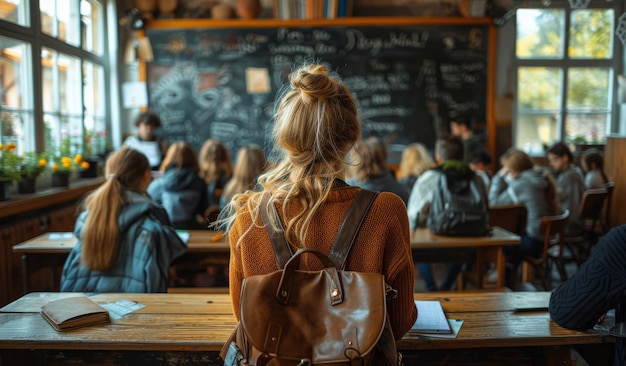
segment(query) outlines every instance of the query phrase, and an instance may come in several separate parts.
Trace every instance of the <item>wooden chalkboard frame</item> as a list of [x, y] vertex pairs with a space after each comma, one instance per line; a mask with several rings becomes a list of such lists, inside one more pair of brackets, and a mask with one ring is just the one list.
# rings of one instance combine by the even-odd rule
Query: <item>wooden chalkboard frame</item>
[[[488, 42], [487, 49], [487, 75], [485, 117], [485, 130], [488, 151], [495, 157], [496, 128], [494, 114], [494, 106], [496, 43], [496, 30], [489, 18], [425, 18], [403, 17], [353, 17], [349, 18], [310, 20], [287, 20], [265, 19], [243, 20], [236, 19], [226, 20], [195, 19], [155, 20], [148, 22], [147, 30], [172, 30], [224, 28], [257, 28], [304, 27], [333, 27], [342, 26], [351, 27], [384, 26], [388, 27], [419, 26], [452, 27], [457, 26], [476, 26], [485, 27], [488, 31], [487, 38]], [[145, 62], [140, 62], [139, 67], [140, 80], [147, 81], [147, 68]], [[141, 32], [138, 36], [144, 36]]]

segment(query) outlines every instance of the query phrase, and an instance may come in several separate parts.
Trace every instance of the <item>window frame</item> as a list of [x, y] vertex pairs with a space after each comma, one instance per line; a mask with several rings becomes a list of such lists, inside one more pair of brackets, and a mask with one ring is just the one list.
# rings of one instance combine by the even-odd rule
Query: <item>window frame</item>
[[[518, 139], [520, 116], [525, 116], [551, 113], [553, 110], [525, 109], [520, 109], [518, 103], [518, 94], [517, 87], [519, 82], [518, 75], [520, 68], [535, 67], [555, 68], [561, 70], [562, 86], [559, 104], [555, 113], [558, 115], [557, 122], [556, 141], [564, 141], [565, 135], [567, 114], [581, 114], [574, 108], [568, 109], [567, 104], [568, 80], [569, 70], [579, 68], [607, 68], [613, 71], [609, 83], [609, 102], [604, 112], [598, 112], [598, 108], [584, 113], [593, 114], [603, 113], [610, 115], [606, 128], [606, 137], [618, 131], [619, 125], [620, 106], [617, 100], [618, 82], [618, 77], [622, 72], [623, 47], [617, 35], [613, 32], [613, 58], [601, 59], [570, 58], [568, 51], [570, 39], [571, 15], [576, 8], [571, 8], [567, 1], [552, 1], [547, 7], [540, 1], [528, 1], [523, 8], [544, 10], [551, 9], [563, 10], [565, 14], [563, 34], [564, 50], [563, 58], [558, 59], [552, 58], [536, 59], [518, 58], [516, 46], [512, 47], [512, 61], [513, 71], [511, 76], [515, 89], [513, 93], [513, 104], [512, 139], [513, 145], [518, 148], [524, 148]], [[614, 9], [614, 32], [622, 11], [622, 6], [616, 2], [603, 2], [589, 5], [586, 9]], [[513, 42], [517, 41], [517, 16], [513, 16]], [[536, 143], [542, 144], [541, 140]]]
[[[107, 134], [111, 136], [114, 129], [112, 125], [113, 116], [118, 116], [111, 107], [118, 104], [112, 98], [114, 85], [117, 75], [115, 50], [112, 49], [112, 41], [117, 42], [117, 35], [116, 20], [111, 19], [116, 12], [116, 5], [114, 0], [89, 0], [100, 4], [102, 11], [102, 18], [103, 30], [100, 36], [103, 50], [99, 53], [86, 51], [83, 47], [84, 38], [80, 37], [78, 45], [74, 46], [43, 32], [41, 21], [40, 0], [28, 0], [29, 26], [23, 26], [4, 20], [0, 18], [0, 33], [5, 37], [13, 39], [30, 44], [30, 54], [32, 75], [26, 88], [32, 92], [32, 111], [33, 117], [30, 124], [24, 124], [24, 150], [41, 152], [45, 151], [45, 129], [43, 103], [42, 78], [43, 69], [41, 54], [42, 48], [49, 48], [59, 53], [78, 58], [82, 74], [85, 61], [103, 67], [105, 84], [103, 99], [104, 107], [103, 111]], [[86, 114], [84, 104], [84, 82], [81, 82], [80, 88], [81, 98], [83, 105], [80, 112], [81, 124], [81, 150], [84, 144]], [[77, 29], [81, 29], [82, 16], [78, 16], [73, 19], [77, 24], [72, 24]], [[61, 110], [55, 105], [55, 110], [46, 112], [62, 115]], [[77, 6], [80, 15], [80, 0], [73, 0], [73, 5]], [[58, 151], [48, 152], [58, 154]]]

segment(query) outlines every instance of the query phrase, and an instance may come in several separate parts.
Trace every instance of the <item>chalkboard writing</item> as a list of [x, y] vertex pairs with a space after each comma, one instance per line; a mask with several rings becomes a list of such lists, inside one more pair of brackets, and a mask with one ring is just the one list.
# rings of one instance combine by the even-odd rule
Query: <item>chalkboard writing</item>
[[234, 156], [238, 148], [249, 143], [256, 143], [270, 150], [273, 107], [278, 93], [292, 68], [308, 61], [322, 62], [339, 75], [356, 97], [363, 126], [363, 137], [378, 136], [387, 142], [391, 162], [397, 162], [404, 147], [411, 142], [421, 142], [432, 148], [437, 137], [441, 135], [449, 118], [464, 115], [482, 123], [486, 122], [489, 30], [488, 25], [403, 25], [397, 26], [346, 25], [342, 26], [251, 28], [232, 27], [210, 28], [152, 28], [147, 31], [154, 52], [154, 61], [146, 65], [150, 105], [162, 118], [164, 135], [169, 141], [186, 140], [198, 150], [206, 138], [217, 138], [226, 142]]

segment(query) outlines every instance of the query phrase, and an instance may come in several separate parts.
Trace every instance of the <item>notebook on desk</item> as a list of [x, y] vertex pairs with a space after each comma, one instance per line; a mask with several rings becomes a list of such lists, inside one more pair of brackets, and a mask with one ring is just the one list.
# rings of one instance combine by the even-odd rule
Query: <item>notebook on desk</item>
[[442, 307], [440, 301], [432, 300], [414, 300], [418, 311], [418, 316], [416, 321], [410, 330], [420, 333], [452, 334], [452, 330]]

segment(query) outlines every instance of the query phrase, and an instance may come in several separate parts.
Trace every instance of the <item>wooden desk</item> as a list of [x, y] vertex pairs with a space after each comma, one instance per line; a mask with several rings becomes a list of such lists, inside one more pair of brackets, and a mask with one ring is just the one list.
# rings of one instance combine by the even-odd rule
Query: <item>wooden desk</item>
[[[504, 246], [511, 245], [520, 245], [520, 236], [499, 227], [493, 227], [491, 236], [471, 237], [458, 237], [433, 235], [428, 228], [418, 228], [412, 233], [411, 244], [413, 255], [413, 259], [415, 263], [421, 262], [444, 261], [455, 261], [459, 260], [458, 254], [467, 261], [469, 254], [467, 254], [467, 249], [476, 250], [476, 258], [475, 265], [477, 269], [477, 286], [481, 289], [483, 282], [483, 271], [481, 270], [487, 262], [495, 262], [497, 274], [496, 287], [500, 288], [504, 287], [505, 271], [505, 265], [506, 261], [503, 251]], [[420, 256], [427, 256], [425, 259]]]
[[[22, 254], [22, 271], [23, 289], [24, 293], [28, 293], [29, 274], [42, 268], [51, 268], [51, 288], [57, 288], [56, 268], [63, 266], [64, 262], [71, 250], [77, 244], [77, 238], [71, 233], [47, 233], [34, 238], [14, 246], [13, 251]], [[190, 230], [186, 253], [183, 257], [201, 255], [209, 253], [226, 254], [222, 256], [216, 256], [216, 261], [223, 263], [228, 263], [229, 246], [220, 232], [205, 230]], [[70, 237], [66, 239], [50, 240], [50, 234], [58, 236], [67, 235]]]
[[[123, 298], [145, 304], [144, 308], [106, 325], [98, 325], [66, 332], [57, 332], [40, 316], [39, 309], [46, 301], [77, 294], [59, 293], [30, 293], [0, 309], [0, 363], [9, 365], [20, 359], [39, 360], [62, 360], [66, 363], [77, 360], [85, 364], [106, 363], [114, 359], [116, 364], [124, 364], [139, 360], [147, 364], [177, 360], [178, 365], [187, 361], [219, 365], [217, 354], [235, 326], [229, 294], [97, 294], [92, 296], [93, 300], [100, 303], [113, 302]], [[613, 337], [596, 333], [564, 329], [552, 322], [547, 311], [515, 313], [514, 308], [521, 305], [547, 306], [549, 292], [466, 292], [462, 293], [419, 293], [414, 296], [421, 300], [433, 299], [441, 302], [448, 318], [465, 320], [456, 339], [425, 337], [409, 332], [398, 344], [399, 349], [410, 358], [412, 353], [416, 357], [444, 352], [449, 356], [464, 350], [476, 349], [480, 352], [489, 349], [511, 350], [524, 349], [539, 350], [545, 354], [545, 364], [570, 365], [570, 350], [571, 345], [596, 345], [613, 342]]]
[[[517, 245], [520, 240], [519, 236], [498, 227], [494, 227], [492, 236], [482, 237], [449, 237], [432, 235], [428, 229], [418, 229], [413, 232], [411, 244], [414, 262], [454, 261], [453, 255], [457, 254], [457, 259], [465, 261], [472, 256], [462, 249], [476, 251], [476, 268], [483, 268], [484, 263], [490, 261], [496, 263], [497, 277], [496, 287], [501, 289], [504, 285], [505, 260], [502, 250], [504, 245]], [[22, 266], [23, 288], [24, 293], [28, 293], [29, 274], [42, 268], [51, 268], [50, 288], [57, 288], [56, 269], [62, 266], [68, 254], [76, 243], [76, 239], [73, 235], [67, 240], [50, 240], [50, 234], [63, 234], [61, 233], [47, 233], [17, 245], [13, 247], [13, 251], [22, 254]], [[215, 231], [203, 230], [190, 230], [188, 247], [185, 255], [175, 262], [180, 263], [196, 261], [200, 258], [210, 257], [215, 265], [227, 266], [230, 248], [225, 238], [213, 241], [219, 233]], [[478, 271], [478, 286], [482, 286], [482, 271]]]

